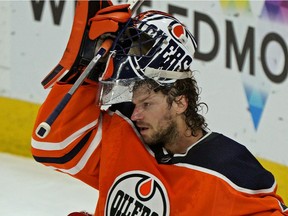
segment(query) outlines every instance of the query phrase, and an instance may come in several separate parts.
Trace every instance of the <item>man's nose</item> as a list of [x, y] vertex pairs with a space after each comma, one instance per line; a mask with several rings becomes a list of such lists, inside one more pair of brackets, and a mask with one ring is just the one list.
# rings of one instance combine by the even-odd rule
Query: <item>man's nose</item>
[[136, 107], [135, 107], [131, 116], [131, 120], [134, 121], [140, 120], [143, 119], [143, 115], [141, 109], [140, 109]]

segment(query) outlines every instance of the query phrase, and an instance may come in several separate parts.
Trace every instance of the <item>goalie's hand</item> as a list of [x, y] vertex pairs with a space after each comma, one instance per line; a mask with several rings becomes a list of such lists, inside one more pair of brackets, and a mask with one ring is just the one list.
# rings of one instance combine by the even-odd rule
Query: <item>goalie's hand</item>
[[[132, 15], [131, 11], [129, 8], [130, 4], [123, 4], [121, 5], [113, 5], [105, 8], [98, 11], [95, 16], [90, 19], [88, 23], [90, 25], [89, 36], [89, 40], [96, 40], [95, 53], [106, 38], [113, 38], [122, 25], [128, 22]], [[88, 77], [85, 81], [88, 82], [98, 82], [99, 76], [103, 73], [107, 66], [107, 55], [99, 61], [99, 62], [95, 69], [90, 73]]]
[[92, 41], [93, 40], [106, 33], [114, 33], [118, 31], [119, 29], [119, 24], [121, 24], [125, 23], [130, 19], [132, 14], [129, 8], [130, 4], [123, 4], [121, 5], [115, 5], [107, 7], [98, 11], [95, 16], [90, 19], [89, 22], [90, 28], [89, 33], [89, 37]]
[[[92, 59], [91, 53], [91, 49], [96, 52], [106, 38], [113, 38], [122, 25], [128, 22], [132, 14], [129, 8], [130, 4], [123, 4], [121, 5], [113, 5], [102, 9], [97, 12], [95, 16], [89, 19], [88, 24], [90, 27], [88, 37], [84, 37], [85, 41], [83, 42], [88, 46], [84, 46], [82, 50], [83, 59], [78, 64], [76, 70], [74, 66], [74, 68], [77, 72], [72, 76], [65, 80], [63, 78], [62, 81], [73, 83], [80, 75], [83, 70]], [[104, 71], [106, 67], [107, 59], [107, 55], [103, 57], [90, 73], [85, 81], [86, 83], [97, 82], [99, 77]], [[84, 54], [89, 52], [90, 57]]]
[[119, 24], [125, 22], [132, 16], [129, 8], [129, 4], [119, 5], [113, 6], [111, 0], [87, 1], [77, 0], [76, 9], [72, 28], [68, 42], [64, 53], [60, 61], [41, 82], [45, 89], [53, 86], [55, 82], [59, 81], [73, 83], [79, 76], [95, 55], [95, 50], [100, 47], [103, 34], [105, 35], [110, 34], [115, 34], [119, 28]]

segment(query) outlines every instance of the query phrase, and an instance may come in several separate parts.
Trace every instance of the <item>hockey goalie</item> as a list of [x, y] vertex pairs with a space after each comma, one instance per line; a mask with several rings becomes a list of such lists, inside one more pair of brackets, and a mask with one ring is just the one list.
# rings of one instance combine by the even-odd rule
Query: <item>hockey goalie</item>
[[[280, 196], [276, 194], [277, 185], [273, 175], [263, 167], [245, 146], [220, 133], [210, 130], [201, 111], [209, 105], [200, 101], [199, 90], [194, 76], [193, 55], [197, 47], [196, 40], [187, 28], [177, 19], [169, 14], [155, 10], [134, 14], [130, 4], [113, 5], [110, 1], [78, 1], [73, 26], [68, 44], [61, 61], [42, 81], [44, 88], [52, 88], [39, 111], [32, 136], [32, 154], [36, 161], [84, 182], [100, 192], [94, 215], [99, 216], [230, 216], [250, 215], [259, 216], [288, 215], [288, 210]], [[70, 216], [93, 214], [84, 212], [73, 212]]]

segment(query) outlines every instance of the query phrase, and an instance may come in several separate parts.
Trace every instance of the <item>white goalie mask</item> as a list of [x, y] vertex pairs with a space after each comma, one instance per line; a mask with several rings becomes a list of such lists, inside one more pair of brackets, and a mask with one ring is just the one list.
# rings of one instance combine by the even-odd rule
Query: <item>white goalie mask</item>
[[102, 104], [113, 104], [132, 100], [132, 91], [134, 83], [138, 80], [148, 79], [147, 78], [155, 80], [160, 85], [165, 85], [174, 83], [178, 79], [182, 79], [192, 77], [192, 72], [191, 65], [193, 61], [193, 56], [197, 45], [193, 36], [181, 22], [169, 14], [155, 10], [142, 13], [132, 19], [118, 36], [115, 41], [108, 59], [107, 67], [100, 80], [102, 86], [102, 90], [100, 98]]

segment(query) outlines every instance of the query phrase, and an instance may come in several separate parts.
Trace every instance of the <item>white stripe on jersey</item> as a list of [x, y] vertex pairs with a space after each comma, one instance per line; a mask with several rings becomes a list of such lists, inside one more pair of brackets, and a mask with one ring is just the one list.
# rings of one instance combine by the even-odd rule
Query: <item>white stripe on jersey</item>
[[33, 148], [35, 149], [48, 151], [57, 150], [62, 150], [64, 149], [75, 140], [79, 137], [86, 131], [95, 126], [98, 122], [98, 120], [95, 120], [79, 130], [74, 133], [68, 137], [64, 140], [60, 142], [55, 143], [51, 142], [40, 142], [33, 139], [31, 143]]
[[88, 161], [91, 156], [100, 143], [102, 139], [102, 118], [99, 118], [99, 123], [97, 132], [95, 136], [91, 142], [87, 150], [76, 165], [73, 167], [69, 169], [56, 169], [69, 174], [74, 175], [81, 171], [84, 168]]

